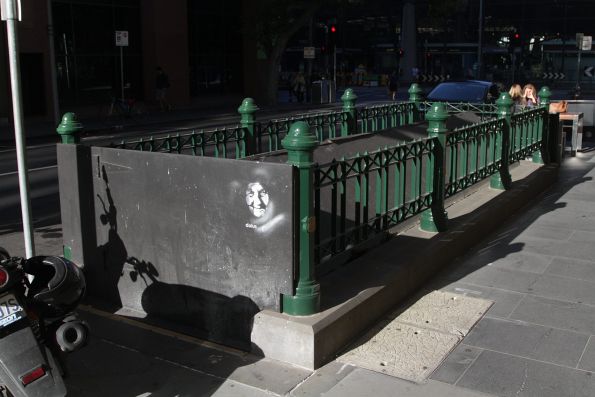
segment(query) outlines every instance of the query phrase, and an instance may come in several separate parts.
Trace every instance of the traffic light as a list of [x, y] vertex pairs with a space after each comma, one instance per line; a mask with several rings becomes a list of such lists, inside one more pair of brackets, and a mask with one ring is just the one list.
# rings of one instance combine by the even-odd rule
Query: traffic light
[[521, 47], [521, 37], [519, 33], [517, 32], [515, 32], [513, 36], [511, 41], [512, 43], [512, 47], [516, 48], [517, 47]]
[[401, 58], [404, 54], [404, 52], [402, 48], [400, 48], [398, 53]]
[[333, 24], [329, 26], [328, 46], [330, 51], [333, 51], [336, 45], [336, 38], [337, 30], [336, 26]]

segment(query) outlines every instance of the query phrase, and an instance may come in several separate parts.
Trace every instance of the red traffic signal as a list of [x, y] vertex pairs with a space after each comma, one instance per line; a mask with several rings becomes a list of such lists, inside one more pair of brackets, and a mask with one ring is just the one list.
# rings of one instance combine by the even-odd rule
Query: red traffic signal
[[514, 35], [514, 39], [516, 40], [520, 39], [520, 37], [519, 33], [515, 33]]
[[336, 26], [334, 25], [333, 24], [330, 28], [331, 33], [336, 33]]

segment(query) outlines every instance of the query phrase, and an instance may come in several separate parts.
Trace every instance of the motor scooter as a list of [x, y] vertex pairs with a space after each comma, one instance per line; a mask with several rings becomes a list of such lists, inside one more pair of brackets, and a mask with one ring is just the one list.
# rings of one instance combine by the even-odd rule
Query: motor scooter
[[[0, 247], [0, 396], [29, 397], [42, 397], [65, 396], [67, 392], [63, 379], [65, 372], [64, 357], [65, 353], [77, 350], [85, 345], [89, 330], [86, 323], [77, 318], [74, 310], [85, 294], [85, 281], [82, 271], [73, 263], [65, 258], [52, 256], [37, 256], [27, 259], [9, 256], [8, 252]], [[32, 276], [31, 282], [28, 276]]]

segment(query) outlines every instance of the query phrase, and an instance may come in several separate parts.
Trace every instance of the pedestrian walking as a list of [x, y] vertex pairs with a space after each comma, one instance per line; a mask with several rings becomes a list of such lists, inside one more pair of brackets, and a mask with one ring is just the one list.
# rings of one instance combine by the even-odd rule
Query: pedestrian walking
[[293, 81], [292, 84], [293, 89], [299, 103], [302, 103], [304, 100], [304, 96], [306, 89], [306, 85], [305, 78], [302, 72], [300, 72], [302, 71], [298, 72]]
[[398, 87], [398, 83], [399, 81], [397, 72], [393, 71], [389, 78], [388, 85], [389, 96], [390, 96], [393, 101], [396, 100], [397, 93]]

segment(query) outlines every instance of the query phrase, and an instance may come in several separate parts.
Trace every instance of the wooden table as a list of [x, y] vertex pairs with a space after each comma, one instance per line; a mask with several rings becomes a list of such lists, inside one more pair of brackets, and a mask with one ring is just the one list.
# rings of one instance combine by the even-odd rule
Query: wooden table
[[[576, 156], [576, 152], [582, 149], [582, 143], [583, 121], [583, 113], [581, 112], [571, 113], [573, 112], [567, 112], [565, 113], [560, 113], [559, 117], [564, 123], [571, 122], [572, 131], [571, 138], [571, 143], [570, 152], [571, 156]], [[563, 142], [565, 146], [565, 137], [566, 137], [565, 133], [563, 135], [564, 140]]]

